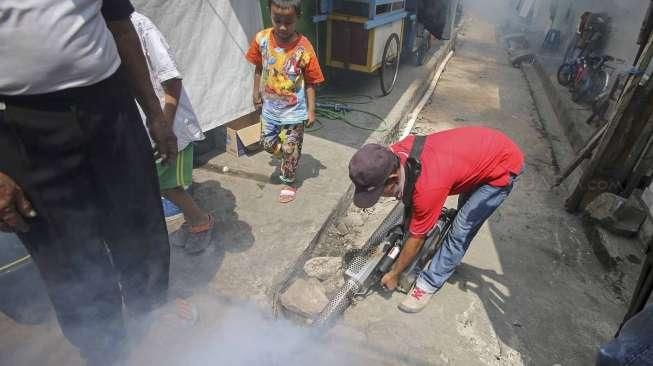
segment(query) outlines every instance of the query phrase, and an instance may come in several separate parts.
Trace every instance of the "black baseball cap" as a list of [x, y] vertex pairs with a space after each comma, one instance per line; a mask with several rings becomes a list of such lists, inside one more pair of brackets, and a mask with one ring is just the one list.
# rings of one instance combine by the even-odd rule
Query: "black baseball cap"
[[383, 193], [387, 178], [393, 173], [397, 166], [397, 158], [393, 152], [385, 146], [377, 144], [367, 144], [354, 154], [349, 164], [349, 176], [355, 186], [355, 191], [353, 199], [354, 204], [360, 208], [369, 208], [376, 204]]

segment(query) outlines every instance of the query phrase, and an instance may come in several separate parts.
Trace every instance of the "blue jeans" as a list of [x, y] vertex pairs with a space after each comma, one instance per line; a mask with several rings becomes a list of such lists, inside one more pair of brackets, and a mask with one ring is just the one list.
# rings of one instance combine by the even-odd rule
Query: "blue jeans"
[[450, 230], [447, 234], [426, 271], [422, 271], [417, 281], [417, 286], [429, 293], [433, 293], [440, 289], [453, 273], [455, 269], [461, 262], [473, 239], [483, 224], [508, 196], [520, 175], [511, 175], [510, 183], [504, 187], [495, 187], [488, 185], [483, 185], [471, 192], [459, 195], [458, 204], [458, 212], [453, 222]]

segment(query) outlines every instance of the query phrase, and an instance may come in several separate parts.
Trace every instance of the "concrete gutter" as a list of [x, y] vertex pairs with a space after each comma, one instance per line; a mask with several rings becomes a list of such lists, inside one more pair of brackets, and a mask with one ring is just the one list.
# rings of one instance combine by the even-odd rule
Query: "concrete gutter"
[[569, 97], [562, 95], [543, 65], [539, 57], [535, 55], [533, 63], [533, 67], [539, 77], [548, 98], [566, 135], [570, 142], [575, 152], [579, 152], [583, 147], [585, 143], [591, 135], [591, 128], [585, 124], [585, 117], [584, 113], [580, 113], [576, 107], [575, 109]]
[[[431, 58], [425, 66], [430, 71], [427, 78], [413, 80], [409, 86], [386, 117], [387, 122], [390, 127], [386, 132], [372, 134], [364, 143], [382, 143], [387, 145], [400, 139], [405, 127], [410, 125], [410, 121], [415, 119], [419, 111], [413, 111], [419, 105], [423, 106], [434, 91], [437, 80], [444, 70], [446, 63], [450, 60], [456, 44], [459, 27], [454, 33]], [[343, 215], [351, 203], [355, 187], [351, 186], [344, 192], [338, 203], [316, 233], [305, 250], [275, 283], [272, 293], [272, 301], [273, 313], [276, 318], [279, 314], [281, 308], [280, 296], [302, 270], [304, 263], [311, 258], [317, 244], [323, 240], [327, 228]]]
[[[529, 85], [532, 97], [536, 107], [542, 132], [547, 138], [550, 145], [552, 157], [558, 174], [563, 169], [571, 164], [576, 155], [570, 138], [559, 116], [564, 113], [559, 110], [551, 99], [547, 90], [546, 82], [538, 71], [536, 64], [522, 64], [521, 69]], [[569, 195], [579, 180], [585, 163], [578, 167], [567, 177], [559, 187], [564, 190], [563, 196]], [[546, 182], [551, 186], [554, 182]]]

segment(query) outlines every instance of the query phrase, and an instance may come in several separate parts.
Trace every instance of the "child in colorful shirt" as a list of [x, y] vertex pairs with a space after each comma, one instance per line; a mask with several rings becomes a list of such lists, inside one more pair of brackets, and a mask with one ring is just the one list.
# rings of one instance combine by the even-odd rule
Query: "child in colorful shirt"
[[309, 40], [295, 31], [296, 22], [301, 13], [301, 0], [269, 0], [273, 28], [263, 30], [256, 35], [246, 56], [247, 60], [256, 66], [253, 93], [253, 102], [256, 108], [261, 111], [262, 131], [262, 144], [266, 151], [282, 159], [280, 179], [287, 184], [280, 193], [279, 202], [286, 203], [293, 201], [296, 195], [296, 189], [291, 185], [295, 182], [297, 169], [301, 154], [304, 131], [304, 127], [311, 127], [315, 120], [315, 85], [325, 81], [317, 57]]

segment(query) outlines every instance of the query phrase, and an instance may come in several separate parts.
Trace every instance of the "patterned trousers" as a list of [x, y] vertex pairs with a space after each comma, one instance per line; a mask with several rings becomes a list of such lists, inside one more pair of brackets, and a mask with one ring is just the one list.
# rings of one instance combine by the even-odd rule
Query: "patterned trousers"
[[304, 133], [304, 123], [294, 124], [287, 124], [285, 125], [272, 123], [262, 118], [262, 144], [264, 149], [269, 153], [277, 157], [281, 158], [281, 174], [279, 178], [284, 182], [289, 184], [295, 181], [303, 143]]

